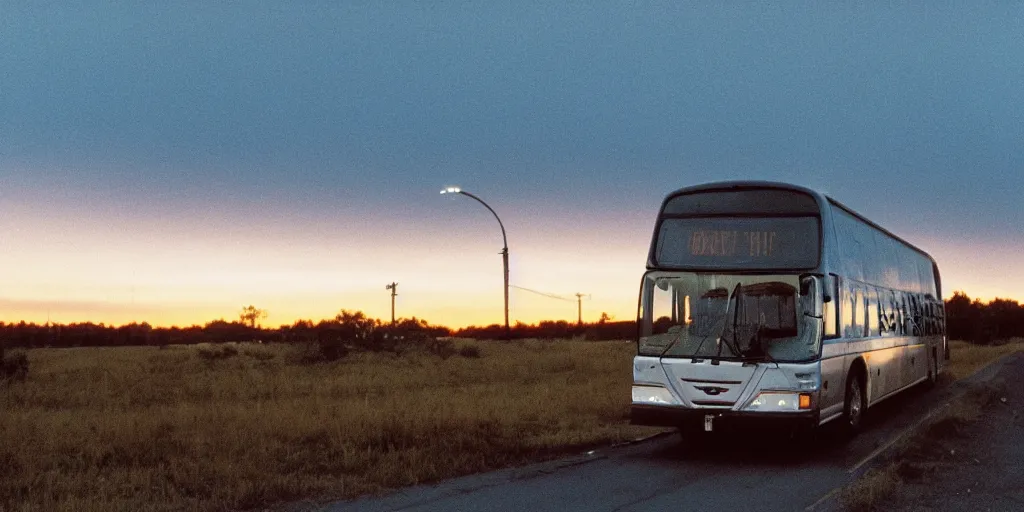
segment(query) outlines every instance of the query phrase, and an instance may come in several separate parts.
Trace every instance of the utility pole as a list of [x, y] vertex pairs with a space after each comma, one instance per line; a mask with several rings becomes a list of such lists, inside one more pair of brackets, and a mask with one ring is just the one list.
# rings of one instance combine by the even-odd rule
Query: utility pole
[[578, 325], [582, 326], [582, 299], [585, 295], [581, 293], [576, 293], [577, 300], [578, 304]]
[[[501, 253], [503, 258], [504, 278], [504, 311], [505, 333], [506, 341], [511, 340], [511, 335], [509, 323], [509, 253], [506, 241]], [[502, 225], [503, 236], [504, 238], [504, 231]]]
[[394, 325], [395, 323], [395, 298], [397, 295], [397, 290], [398, 282], [393, 282], [385, 286], [387, 290], [391, 290], [391, 324]]

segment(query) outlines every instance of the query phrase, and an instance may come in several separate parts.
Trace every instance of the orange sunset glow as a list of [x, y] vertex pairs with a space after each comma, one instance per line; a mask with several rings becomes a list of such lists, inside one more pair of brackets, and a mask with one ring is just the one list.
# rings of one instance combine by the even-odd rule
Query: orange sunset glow
[[[130, 323], [145, 321], [158, 326], [201, 324], [214, 319], [235, 319], [242, 306], [252, 303], [269, 311], [265, 325], [289, 324], [298, 319], [332, 318], [340, 309], [359, 310], [378, 318], [390, 317], [390, 296], [383, 286], [393, 280], [399, 282], [397, 315], [414, 316], [451, 327], [502, 322], [500, 235], [485, 216], [440, 200], [436, 210], [452, 209], [451, 216], [466, 224], [457, 236], [445, 236], [443, 225], [395, 228], [410, 238], [398, 246], [393, 239], [361, 226], [346, 229], [345, 220], [332, 220], [321, 234], [303, 232], [302, 225], [283, 235], [272, 219], [253, 222], [252, 229], [237, 230], [237, 219], [227, 221], [190, 219], [158, 221], [91, 217], [95, 213], [83, 210], [44, 220], [34, 219], [28, 207], [8, 219], [7, 250], [0, 257], [5, 285], [0, 312], [1, 321]], [[511, 284], [564, 297], [564, 301], [513, 288], [510, 299], [511, 320], [529, 323], [551, 319], [577, 319], [576, 292], [584, 292], [584, 320], [595, 321], [603, 311], [620, 320], [635, 316], [637, 286], [646, 254], [646, 231], [616, 234], [616, 238], [633, 242], [627, 246], [607, 247], [602, 233], [584, 232], [568, 238], [538, 228], [511, 243]], [[351, 244], [351, 238], [364, 239], [365, 243]]]
[[[269, 311], [265, 326], [289, 324], [298, 319], [328, 319], [342, 309], [360, 310], [377, 319], [390, 317], [390, 295], [383, 285], [398, 281], [397, 314], [455, 328], [502, 322], [500, 234], [484, 209], [440, 199], [428, 213], [451, 216], [443, 226], [413, 221], [388, 233], [330, 218], [315, 231], [301, 225], [282, 230], [275, 219], [254, 220], [246, 230], [237, 228], [245, 213], [218, 218], [126, 219], [86, 209], [40, 219], [25, 205], [14, 207], [6, 222], [5, 250], [0, 256], [4, 286], [0, 301], [0, 321], [101, 322], [114, 325], [145, 321], [157, 326], [201, 324], [216, 319], [234, 320], [243, 305], [253, 304]], [[635, 317], [637, 288], [647, 253], [649, 213], [633, 214], [628, 222], [594, 213], [609, 229], [532, 228], [533, 218], [509, 211], [511, 266], [510, 316], [512, 323], [577, 319], [576, 292], [584, 293], [583, 320], [594, 321], [604, 312], [621, 321]], [[990, 246], [982, 257], [956, 245], [925, 239], [919, 243], [934, 254], [943, 272], [945, 296], [962, 289], [975, 299], [1020, 298], [1024, 280], [1001, 270], [1015, 264], [1016, 247]], [[561, 300], [515, 287], [557, 295]], [[455, 221], [462, 223], [457, 233], [449, 232]]]

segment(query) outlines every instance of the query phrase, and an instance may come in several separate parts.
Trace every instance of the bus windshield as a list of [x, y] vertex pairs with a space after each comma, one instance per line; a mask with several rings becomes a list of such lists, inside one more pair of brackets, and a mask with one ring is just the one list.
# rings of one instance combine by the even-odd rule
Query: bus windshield
[[797, 275], [742, 275], [678, 272], [649, 272], [644, 279], [640, 312], [641, 334], [638, 346], [640, 356], [689, 357], [766, 361], [805, 361], [819, 356], [821, 320], [805, 312], [814, 311], [813, 301], [821, 300], [820, 296], [802, 295], [800, 279]]

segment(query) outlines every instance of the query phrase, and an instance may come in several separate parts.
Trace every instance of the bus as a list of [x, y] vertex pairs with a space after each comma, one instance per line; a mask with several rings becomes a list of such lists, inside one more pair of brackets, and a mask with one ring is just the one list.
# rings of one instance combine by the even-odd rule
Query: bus
[[925, 380], [934, 383], [949, 358], [939, 270], [933, 257], [830, 197], [803, 187], [773, 182], [721, 182], [684, 188], [666, 195], [658, 214], [639, 293], [637, 351], [633, 364], [631, 423], [639, 425], [693, 427], [711, 432], [732, 424], [761, 422], [811, 428], [838, 420], [851, 433], [860, 430], [867, 409]]

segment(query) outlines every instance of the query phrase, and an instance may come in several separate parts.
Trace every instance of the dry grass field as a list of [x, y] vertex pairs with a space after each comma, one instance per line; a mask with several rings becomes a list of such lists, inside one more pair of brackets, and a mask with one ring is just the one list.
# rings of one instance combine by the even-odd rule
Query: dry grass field
[[234, 355], [206, 347], [42, 349], [29, 351], [30, 371], [26, 381], [0, 384], [0, 510], [199, 510], [258, 509], [293, 500], [353, 497], [397, 487], [555, 457], [596, 445], [628, 440], [658, 431], [627, 425], [633, 343], [528, 340], [509, 343], [460, 341], [461, 346], [478, 345], [480, 357], [440, 357], [423, 352], [404, 354], [356, 354], [333, 364], [300, 365], [299, 346], [239, 345]]
[[1011, 353], [1024, 350], [1024, 339], [1016, 338], [1007, 343], [999, 345], [975, 345], [960, 341], [951, 341], [950, 346], [951, 358], [947, 367], [949, 380], [957, 380], [965, 377], [980, 369], [995, 359]]
[[[658, 431], [627, 425], [633, 343], [529, 340], [510, 343], [459, 341], [460, 347], [478, 347], [478, 358], [471, 348], [446, 359], [424, 352], [402, 354], [354, 354], [334, 364], [301, 364], [302, 347], [267, 345], [239, 345], [232, 352], [220, 347], [41, 349], [27, 352], [31, 369], [25, 382], [0, 383], [0, 511], [43, 510], [197, 510], [260, 509], [298, 500], [337, 499], [560, 456], [592, 446], [632, 439]], [[1024, 347], [1020, 341], [1002, 346], [983, 347], [954, 343], [950, 378], [961, 378], [998, 356]]]

